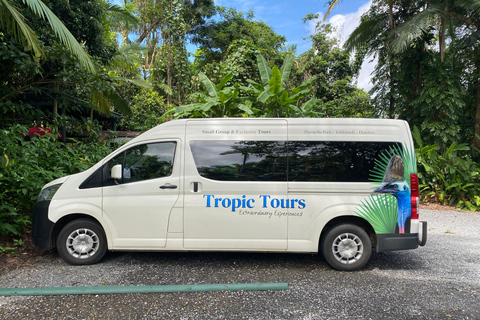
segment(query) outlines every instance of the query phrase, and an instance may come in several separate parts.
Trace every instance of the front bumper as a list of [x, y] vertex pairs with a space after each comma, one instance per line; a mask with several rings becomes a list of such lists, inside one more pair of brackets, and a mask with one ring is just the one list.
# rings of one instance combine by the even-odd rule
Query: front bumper
[[48, 210], [50, 203], [49, 199], [48, 201], [40, 201], [35, 203], [32, 216], [32, 240], [34, 245], [40, 248], [45, 249], [53, 249], [52, 232], [54, 227], [54, 223], [48, 219]]

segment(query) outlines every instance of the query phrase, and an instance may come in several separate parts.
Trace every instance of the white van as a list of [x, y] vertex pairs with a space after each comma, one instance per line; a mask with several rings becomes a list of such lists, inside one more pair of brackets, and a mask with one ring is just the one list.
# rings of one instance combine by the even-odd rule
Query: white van
[[100, 260], [107, 251], [238, 251], [312, 253], [321, 252], [329, 265], [338, 270], [358, 270], [370, 259], [372, 247], [379, 251], [413, 249], [426, 243], [426, 223], [418, 220], [418, 184], [413, 144], [408, 123], [400, 120], [360, 119], [278, 119], [224, 118], [220, 119], [190, 119], [173, 121], [157, 126], [127, 143], [85, 172], [58, 179], [44, 186], [35, 205], [33, 217], [33, 243], [41, 248], [47, 249], [56, 247], [60, 256], [71, 265], [91, 264]]

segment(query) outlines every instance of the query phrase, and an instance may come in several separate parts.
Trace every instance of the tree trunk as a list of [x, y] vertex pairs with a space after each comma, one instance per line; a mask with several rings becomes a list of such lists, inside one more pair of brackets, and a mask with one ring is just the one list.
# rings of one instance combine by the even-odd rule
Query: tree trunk
[[[54, 118], [57, 118], [58, 112], [58, 101], [56, 97], [53, 102], [53, 114]], [[59, 82], [55, 82], [54, 86], [55, 90], [55, 96], [57, 96], [59, 91], [59, 86], [60, 88]]]
[[390, 31], [394, 30], [393, 29], [393, 0], [390, 0], [388, 4], [389, 6], [389, 23]]
[[182, 82], [178, 81], [177, 87], [178, 95], [177, 93], [178, 99], [178, 105], [181, 105], [182, 103], [182, 97], [181, 92], [182, 88], [181, 83]]
[[[173, 94], [172, 86], [171, 67], [171, 50], [172, 34], [170, 30], [168, 32], [168, 42], [167, 51], [168, 49], [167, 58], [167, 85]], [[172, 95], [168, 93], [167, 98], [167, 104], [168, 106], [172, 105]], [[171, 0], [170, 3], [170, 11], [171, 13], [173, 9], [172, 4], [173, 6], [173, 0]]]
[[479, 62], [479, 66], [477, 69], [478, 74], [479, 72], [479, 77], [477, 81], [477, 85], [476, 106], [476, 113], [474, 131], [477, 136], [474, 136], [473, 143], [474, 147], [480, 150], [480, 99], [480, 64]]
[[390, 84], [389, 103], [389, 112], [388, 117], [393, 119], [394, 117], [395, 102], [394, 93], [394, 84], [393, 67], [393, 63], [392, 58], [390, 58], [389, 67], [389, 80]]
[[[172, 92], [173, 92], [172, 88], [171, 69], [171, 41], [169, 38], [168, 42], [167, 51], [168, 49], [167, 58], [167, 85], [171, 91]], [[169, 106], [172, 105], [172, 97], [171, 93], [168, 93], [167, 96], [167, 103]]]
[[[395, 105], [394, 90], [394, 85], [393, 64], [394, 66], [393, 55], [392, 57], [390, 53], [389, 56], [389, 78], [390, 84], [389, 82], [390, 90], [388, 118], [394, 118], [394, 109]], [[388, 1], [389, 9], [389, 38], [388, 42], [392, 41], [394, 35], [393, 31], [394, 27], [393, 16], [393, 0]]]
[[439, 47], [441, 63], [443, 63], [445, 51], [446, 41], [446, 19], [444, 15], [442, 15], [440, 23], [441, 23], [439, 33]]
[[55, 98], [53, 102], [53, 114], [54, 118], [57, 118], [58, 112], [58, 100]]
[[135, 42], [136, 44], [140, 44], [150, 33], [151, 32], [160, 24], [160, 19], [158, 19], [152, 23], [148, 28], [145, 27], [144, 29], [137, 40]]

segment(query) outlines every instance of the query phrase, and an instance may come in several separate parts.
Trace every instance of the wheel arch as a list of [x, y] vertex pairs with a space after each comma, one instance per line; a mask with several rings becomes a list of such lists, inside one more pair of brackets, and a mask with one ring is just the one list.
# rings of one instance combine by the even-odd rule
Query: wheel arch
[[108, 234], [107, 230], [104, 226], [99, 220], [92, 216], [87, 214], [81, 213], [73, 213], [65, 216], [57, 220], [52, 231], [52, 248], [55, 248], [57, 244], [57, 239], [60, 232], [66, 225], [72, 221], [79, 219], [88, 219], [98, 224], [102, 229], [104, 233], [107, 240], [107, 246], [109, 250], [111, 247], [110, 238]]
[[320, 245], [322, 240], [331, 229], [336, 226], [343, 224], [351, 224], [356, 225], [360, 227], [366, 231], [369, 236], [371, 241], [372, 247], [376, 247], [377, 241], [377, 237], [374, 229], [368, 221], [358, 216], [348, 215], [343, 216], [339, 216], [332, 219], [324, 226], [321, 232], [318, 243], [319, 247], [319, 253], [321, 250]]

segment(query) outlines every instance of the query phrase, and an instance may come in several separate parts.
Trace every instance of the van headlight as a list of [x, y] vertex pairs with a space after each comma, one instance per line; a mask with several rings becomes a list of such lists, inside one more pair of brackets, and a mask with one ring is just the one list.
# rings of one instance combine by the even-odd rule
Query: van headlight
[[41, 191], [38, 197], [37, 201], [47, 201], [52, 199], [55, 194], [62, 184], [56, 184], [43, 189]]

